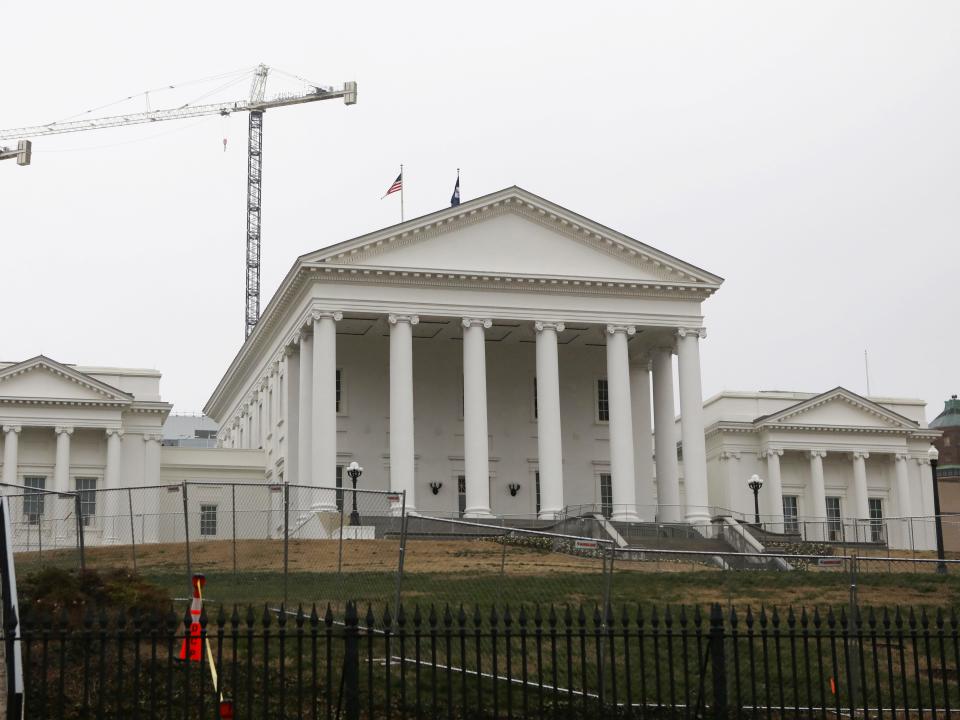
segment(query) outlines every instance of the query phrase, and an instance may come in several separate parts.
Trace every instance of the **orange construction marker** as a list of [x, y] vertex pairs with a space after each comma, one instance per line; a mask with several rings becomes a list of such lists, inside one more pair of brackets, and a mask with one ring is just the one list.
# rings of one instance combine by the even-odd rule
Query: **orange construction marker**
[[188, 633], [183, 640], [179, 656], [179, 660], [188, 660], [192, 662], [202, 662], [201, 630], [200, 619], [202, 608], [202, 588], [205, 584], [205, 575], [196, 573], [192, 578], [193, 591], [190, 610], [191, 622]]

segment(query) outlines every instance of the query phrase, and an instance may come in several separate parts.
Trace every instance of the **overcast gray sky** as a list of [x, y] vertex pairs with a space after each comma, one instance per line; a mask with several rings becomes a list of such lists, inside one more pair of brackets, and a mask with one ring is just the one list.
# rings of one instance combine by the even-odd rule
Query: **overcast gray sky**
[[[725, 286], [704, 306], [709, 330], [702, 357], [705, 397], [723, 389], [825, 390], [840, 385], [864, 393], [864, 349], [869, 350], [872, 393], [924, 398], [931, 419], [960, 387], [957, 321], [960, 211], [960, 4], [953, 2], [554, 2], [212, 3], [158, 2], [25, 3], [8, 13], [0, 53], [4, 71], [0, 128], [49, 122], [152, 88], [265, 63], [325, 84], [359, 81], [360, 103], [348, 109], [336, 101], [270, 111], [265, 117], [262, 279], [264, 306], [297, 255], [398, 221], [397, 198], [379, 199], [404, 162], [408, 218], [446, 207], [458, 166], [465, 199], [516, 184], [726, 278]], [[243, 340], [246, 115], [38, 138], [31, 167], [0, 163], [0, 360], [20, 360], [41, 352], [63, 362], [155, 367], [163, 371], [162, 395], [180, 411], [200, 410]], [[216, 87], [215, 83], [150, 94], [152, 107], [176, 106]], [[241, 82], [215, 98], [245, 98], [249, 87]], [[143, 97], [103, 112], [144, 108]]]

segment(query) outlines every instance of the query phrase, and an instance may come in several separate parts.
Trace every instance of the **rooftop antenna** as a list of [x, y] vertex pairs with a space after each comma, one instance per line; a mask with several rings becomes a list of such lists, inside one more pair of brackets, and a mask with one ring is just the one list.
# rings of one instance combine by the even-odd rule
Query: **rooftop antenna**
[[868, 355], [866, 348], [864, 351], [865, 376], [866, 378], [866, 393], [868, 397], [871, 395], [869, 370]]

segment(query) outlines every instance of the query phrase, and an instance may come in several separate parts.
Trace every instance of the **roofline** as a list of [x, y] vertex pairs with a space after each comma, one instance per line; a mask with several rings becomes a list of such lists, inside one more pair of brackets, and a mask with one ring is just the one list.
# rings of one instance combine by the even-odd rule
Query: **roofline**
[[837, 392], [840, 391], [859, 398], [864, 401], [897, 418], [903, 422], [918, 429], [926, 429], [921, 427], [919, 423], [881, 405], [874, 400], [860, 395], [842, 386], [836, 386], [836, 387], [809, 398], [804, 399], [795, 404], [772, 413], [755, 418], [753, 422], [758, 427], [770, 419], [788, 412], [803, 404], [813, 402]]
[[350, 245], [370, 240], [378, 236], [396, 234], [446, 215], [456, 215], [477, 206], [487, 205], [497, 200], [499, 196], [508, 196], [515, 193], [527, 196], [531, 200], [557, 211], [576, 217], [583, 225], [591, 225], [605, 232], [645, 247], [654, 254], [658, 254], [682, 266], [707, 276], [715, 284], [723, 284], [724, 278], [663, 251], [558, 204], [516, 185], [512, 185], [451, 207], [443, 208], [437, 211], [369, 232], [299, 256], [296, 260], [306, 262], [306, 258], [325, 250], [324, 256], [332, 255]]
[[0, 373], [25, 367], [33, 363], [43, 362], [55, 369], [65, 370], [89, 378], [89, 382], [109, 391], [122, 396], [132, 402], [136, 400], [133, 394], [122, 390], [88, 374], [76, 366], [60, 363], [42, 354], [40, 354], [17, 363], [0, 368]]

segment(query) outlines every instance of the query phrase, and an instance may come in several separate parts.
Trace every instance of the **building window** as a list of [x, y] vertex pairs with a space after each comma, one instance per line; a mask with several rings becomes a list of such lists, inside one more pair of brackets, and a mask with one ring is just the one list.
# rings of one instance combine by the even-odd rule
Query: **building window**
[[795, 534], [799, 532], [798, 513], [798, 497], [790, 495], [783, 495], [783, 501], [784, 533]]
[[46, 476], [24, 476], [24, 485], [32, 489], [25, 492], [23, 499], [23, 511], [29, 524], [40, 524], [44, 511], [45, 493], [41, 492], [45, 487]]
[[84, 526], [89, 526], [96, 514], [96, 493], [97, 479], [90, 477], [77, 477], [75, 480], [75, 488], [78, 492], [80, 496], [80, 503]]
[[540, 475], [539, 471], [535, 471], [535, 504], [536, 512], [538, 516], [541, 509], [541, 494]]
[[608, 381], [605, 379], [598, 379], [596, 382], [596, 420], [599, 422], [609, 422], [609, 404]]
[[466, 507], [466, 490], [465, 475], [458, 475], [457, 479], [458, 489], [458, 511], [460, 519], [464, 516]]
[[612, 476], [608, 473], [601, 473], [599, 477], [600, 483], [600, 494], [602, 515], [606, 518], [611, 518], [613, 506], [612, 485]]
[[200, 536], [216, 536], [217, 532], [217, 504], [202, 504], [200, 507]]
[[870, 542], [875, 543], [879, 543], [883, 542], [883, 511], [881, 498], [868, 498], [868, 506], [870, 522]]
[[336, 371], [335, 392], [336, 412], [340, 414], [343, 410], [342, 394], [343, 390], [342, 379], [342, 370], [338, 368]]
[[839, 497], [825, 497], [826, 512], [827, 536], [829, 541], [842, 541], [843, 529], [841, 515], [841, 505]]
[[535, 376], [533, 379], [533, 418], [534, 420], [538, 419], [538, 398], [537, 379]]
[[335, 480], [336, 494], [336, 506], [338, 511], [343, 511], [344, 503], [343, 481], [344, 467], [341, 463], [336, 466], [336, 476]]

